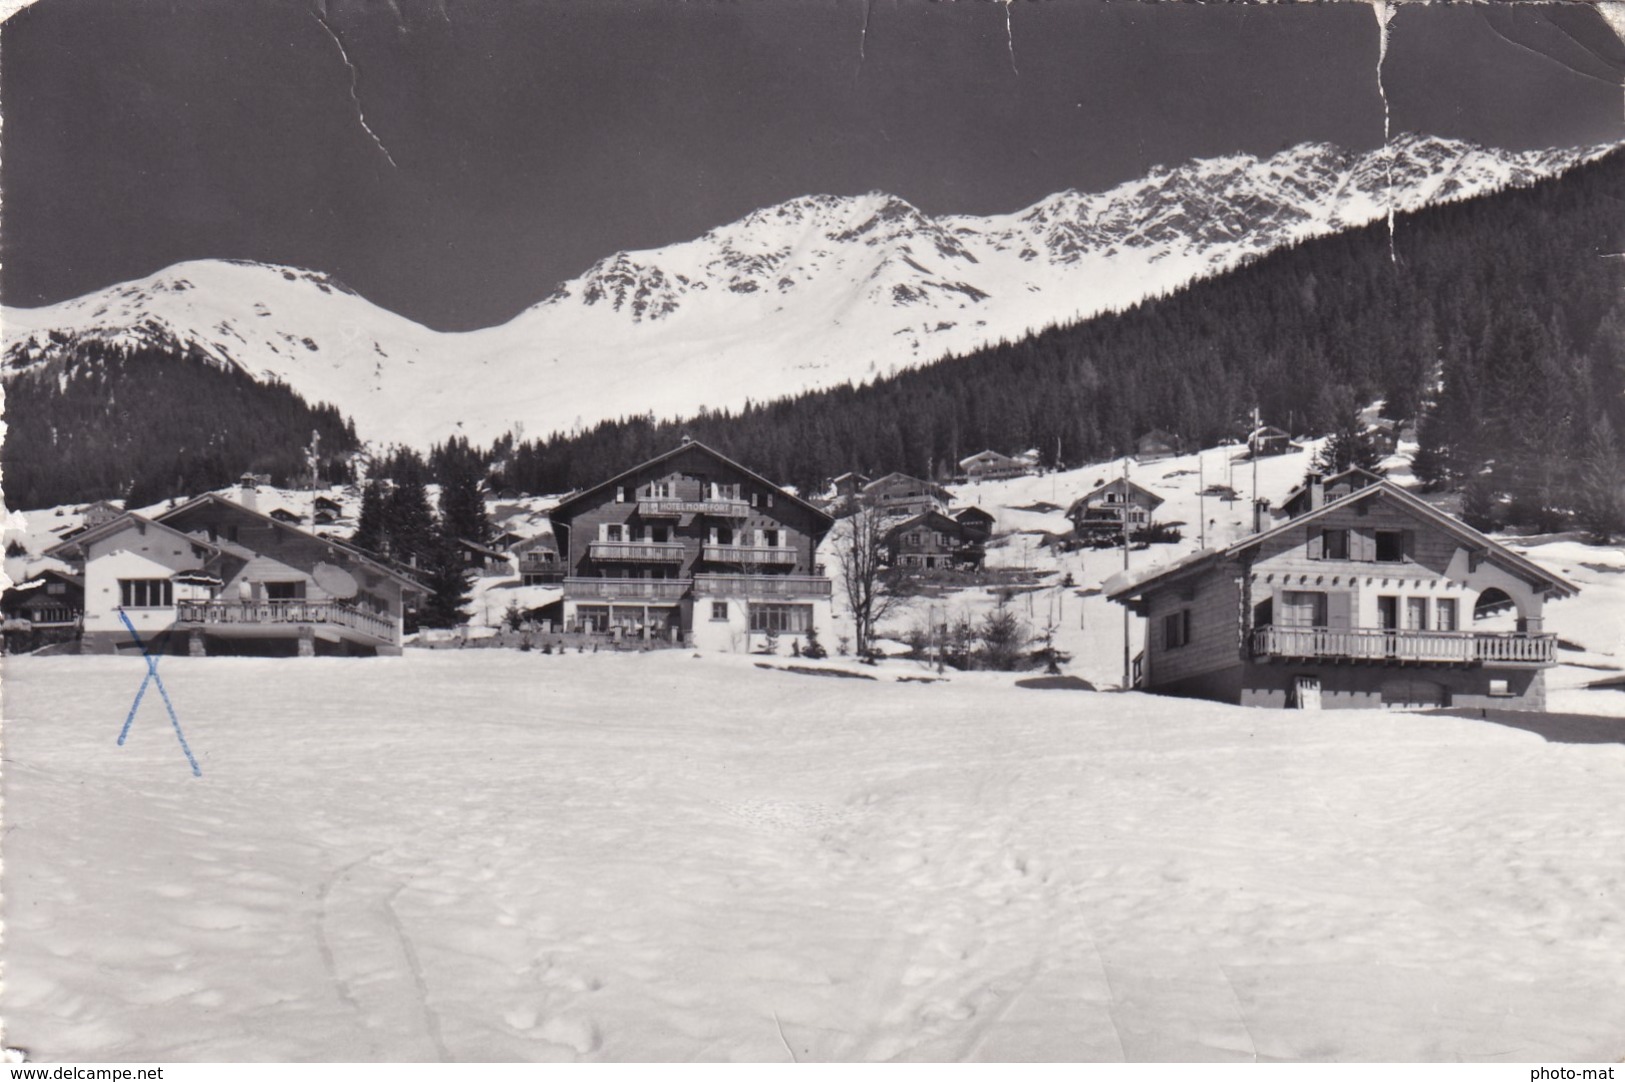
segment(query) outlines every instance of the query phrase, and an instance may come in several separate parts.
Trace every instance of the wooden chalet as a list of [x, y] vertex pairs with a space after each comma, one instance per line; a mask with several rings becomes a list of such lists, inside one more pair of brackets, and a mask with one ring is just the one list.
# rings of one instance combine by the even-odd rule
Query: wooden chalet
[[1181, 453], [1181, 440], [1179, 436], [1161, 429], [1154, 429], [1136, 439], [1136, 460], [1142, 462], [1151, 461], [1173, 457]]
[[1286, 496], [1277, 512], [1278, 517], [1294, 518], [1311, 510], [1315, 510], [1328, 501], [1342, 498], [1359, 489], [1381, 481], [1383, 476], [1359, 466], [1355, 466], [1326, 477], [1312, 470], [1303, 482]]
[[991, 538], [995, 525], [995, 516], [975, 505], [952, 512], [952, 516], [959, 524], [967, 538], [983, 544]]
[[320, 537], [216, 494], [207, 494], [150, 518], [130, 512], [54, 547], [47, 554], [82, 566], [85, 588], [82, 648], [91, 653], [139, 649], [123, 621], [127, 617], [147, 648], [155, 652], [287, 654], [399, 654], [405, 611], [426, 591], [420, 583], [346, 545]]
[[466, 570], [484, 573], [508, 573], [511, 569], [511, 562], [508, 552], [496, 547], [460, 537], [457, 542], [463, 565]]
[[861, 501], [884, 515], [912, 516], [931, 511], [946, 512], [953, 498], [953, 494], [941, 486], [897, 471], [867, 483], [861, 491]]
[[522, 585], [554, 585], [562, 583], [565, 574], [556, 539], [550, 531], [515, 542], [508, 551], [517, 558]]
[[778, 635], [785, 650], [811, 628], [830, 629], [832, 585], [817, 562], [817, 548], [833, 523], [831, 516], [701, 443], [689, 440], [670, 451], [566, 499], [550, 512], [566, 576], [563, 581], [563, 619], [567, 629], [614, 633], [630, 637], [688, 642], [702, 648], [742, 653], [762, 644], [769, 633]]
[[276, 508], [269, 512], [270, 516], [278, 521], [295, 526], [300, 525], [303, 521], [303, 517], [283, 508]]
[[1274, 426], [1262, 425], [1249, 434], [1247, 444], [1249, 456], [1254, 458], [1278, 455], [1289, 453], [1296, 449], [1289, 434], [1284, 430]]
[[4, 619], [4, 638], [6, 653], [16, 653], [30, 651], [49, 644], [72, 641], [78, 637], [83, 616], [85, 591], [83, 577], [57, 568], [43, 568], [0, 595], [0, 614]]
[[973, 539], [961, 522], [940, 512], [928, 511], [892, 526], [885, 534], [883, 540], [890, 566], [902, 569], [980, 568], [986, 555], [981, 541], [986, 538]]
[[1377, 479], [1221, 550], [1207, 550], [1152, 572], [1108, 580], [1105, 593], [1146, 619], [1146, 648], [1136, 661], [1136, 684], [1155, 692], [1259, 706], [1334, 707], [1489, 707], [1536, 710], [1544, 707], [1544, 670], [1556, 662], [1556, 637], [1542, 630], [1543, 602], [1576, 594], [1578, 588], [1384, 479]]
[[1161, 496], [1130, 480], [1115, 478], [1073, 502], [1066, 511], [1066, 517], [1073, 522], [1076, 535], [1081, 539], [1139, 530], [1149, 526], [1153, 512], [1165, 502]]
[[985, 450], [959, 461], [958, 466], [959, 472], [970, 483], [1005, 479], [1022, 476], [1032, 472], [1029, 462], [991, 450]]

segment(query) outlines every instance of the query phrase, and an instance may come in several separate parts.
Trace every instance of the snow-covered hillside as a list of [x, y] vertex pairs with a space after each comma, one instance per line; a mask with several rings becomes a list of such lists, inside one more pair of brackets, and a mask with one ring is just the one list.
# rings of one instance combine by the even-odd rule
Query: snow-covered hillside
[[1512, 152], [1408, 135], [1377, 151], [1356, 155], [1325, 144], [1304, 144], [1263, 160], [1241, 154], [1165, 168], [1102, 193], [1060, 192], [1009, 215], [932, 217], [893, 195], [807, 196], [755, 212], [693, 240], [655, 250], [612, 254], [505, 325], [461, 334], [437, 333], [371, 304], [325, 276], [291, 268], [217, 261], [190, 262], [59, 305], [3, 311], [7, 372], [41, 363], [88, 339], [182, 343], [261, 378], [281, 379], [310, 400], [331, 402], [353, 417], [364, 438], [422, 444], [460, 433], [484, 441], [521, 423], [532, 436], [622, 414], [693, 412], [866, 378], [1053, 324], [1133, 304], [1280, 246], [1442, 200], [1465, 198], [1552, 175], [1607, 148]]
[[943, 685], [810, 677], [676, 651], [637, 655], [449, 651], [386, 659], [163, 659], [159, 671], [203, 774], [191, 777], [158, 698], [148, 694], [125, 747], [115, 739], [146, 666], [134, 656], [6, 659], [6, 1042], [40, 1061], [421, 1060], [1217, 1060], [1613, 1062], [1625, 1051], [1625, 926], [1619, 919], [1625, 745], [1567, 743], [1484, 721], [1355, 710], [1307, 716], [1140, 695], [1021, 689], [996, 673]]

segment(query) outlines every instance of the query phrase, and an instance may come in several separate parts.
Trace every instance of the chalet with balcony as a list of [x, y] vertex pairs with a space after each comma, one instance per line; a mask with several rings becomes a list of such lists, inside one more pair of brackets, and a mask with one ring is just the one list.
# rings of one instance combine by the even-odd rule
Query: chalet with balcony
[[1074, 502], [1067, 510], [1066, 517], [1073, 522], [1076, 534], [1080, 539], [1134, 532], [1149, 526], [1153, 512], [1165, 502], [1161, 496], [1125, 478], [1116, 478], [1097, 488]]
[[1556, 662], [1556, 638], [1542, 630], [1544, 602], [1576, 594], [1577, 587], [1381, 478], [1323, 503], [1312, 487], [1304, 512], [1221, 550], [1205, 550], [1162, 569], [1108, 580], [1106, 594], [1146, 619], [1146, 648], [1136, 663], [1136, 684], [1154, 692], [1260, 706], [1313, 708], [1451, 706], [1541, 709], [1544, 704], [1544, 670]]
[[78, 637], [84, 606], [84, 579], [80, 576], [57, 568], [47, 567], [40, 570], [4, 592], [0, 599], [0, 613], [4, 618], [4, 637], [7, 652], [23, 652], [54, 643], [69, 642]]
[[958, 466], [960, 474], [970, 483], [1007, 479], [1026, 475], [1031, 472], [1030, 463], [992, 450], [985, 450], [959, 461]]
[[817, 562], [817, 548], [833, 523], [829, 515], [701, 443], [688, 440], [671, 451], [566, 499], [550, 512], [563, 568], [563, 619], [567, 629], [616, 633], [629, 638], [689, 642], [703, 649], [745, 653], [775, 633], [785, 649], [809, 629], [830, 630], [832, 585]]
[[1249, 435], [1247, 443], [1249, 455], [1254, 458], [1286, 454], [1296, 449], [1288, 432], [1275, 426], [1262, 425], [1252, 431]]
[[929, 511], [946, 512], [952, 502], [953, 494], [941, 486], [898, 472], [893, 472], [866, 484], [861, 491], [861, 502], [887, 516], [915, 516]]
[[62, 543], [46, 553], [83, 567], [85, 597], [82, 646], [88, 653], [139, 649], [124, 622], [127, 618], [152, 652], [271, 654], [399, 654], [405, 610], [426, 592], [417, 581], [339, 542], [317, 536], [215, 494], [202, 496], [150, 518], [129, 512]]
[[936, 511], [930, 511], [913, 517], [891, 527], [884, 536], [889, 566], [901, 569], [978, 568], [982, 565], [985, 554], [981, 539], [973, 539], [958, 520]]
[[509, 551], [517, 559], [522, 585], [556, 585], [562, 583], [565, 574], [556, 539], [551, 531], [517, 541], [510, 546]]

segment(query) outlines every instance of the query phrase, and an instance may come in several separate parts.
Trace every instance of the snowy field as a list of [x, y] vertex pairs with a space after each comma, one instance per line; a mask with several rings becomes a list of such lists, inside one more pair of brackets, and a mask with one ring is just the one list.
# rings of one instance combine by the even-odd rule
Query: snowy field
[[775, 1060], [1365, 1060], [1616, 1061], [1625, 1055], [1625, 743], [1566, 744], [1488, 722], [1376, 712], [1276, 713], [1146, 696], [1013, 688], [1011, 676], [969, 673], [948, 685], [897, 682], [920, 671], [890, 662], [877, 682], [807, 676], [678, 651], [639, 656], [412, 651], [401, 659], [163, 659], [159, 668], [204, 773], [192, 778], [159, 702], [149, 695], [125, 748], [114, 741], [145, 667], [132, 658], [12, 658], [5, 661], [5, 1041], [40, 1060], [426, 1059]]

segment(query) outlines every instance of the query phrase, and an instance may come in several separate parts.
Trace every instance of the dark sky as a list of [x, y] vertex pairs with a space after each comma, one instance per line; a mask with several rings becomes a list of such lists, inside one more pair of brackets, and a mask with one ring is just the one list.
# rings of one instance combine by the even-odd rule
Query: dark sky
[[[374, 301], [440, 329], [500, 323], [609, 252], [685, 240], [761, 206], [810, 192], [894, 191], [932, 213], [1010, 211], [1061, 188], [1101, 189], [1162, 164], [1235, 151], [1267, 154], [1310, 138], [1370, 149], [1382, 141], [1377, 21], [1366, 4], [1232, 6], [1067, 0], [1017, 0], [1007, 7], [978, 0], [838, 0], [443, 0], [318, 4], [264, 0], [41, 0], [0, 27], [4, 300], [20, 306], [54, 302], [186, 259], [231, 256], [328, 270]], [[1405, 5], [1396, 16], [1384, 76], [1394, 127], [1520, 148], [1625, 139], [1625, 48], [1585, 4], [1488, 6]]]

